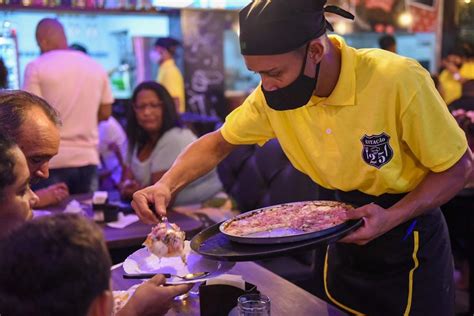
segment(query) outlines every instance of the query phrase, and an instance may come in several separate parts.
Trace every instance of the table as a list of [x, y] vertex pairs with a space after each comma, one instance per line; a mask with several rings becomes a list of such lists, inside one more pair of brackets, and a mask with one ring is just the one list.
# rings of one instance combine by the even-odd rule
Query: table
[[[252, 262], [239, 262], [227, 273], [240, 275], [247, 281], [257, 286], [258, 290], [271, 298], [271, 310], [272, 316], [287, 315], [307, 315], [330, 316], [340, 316], [346, 314], [329, 304], [299, 287], [264, 268]], [[199, 297], [191, 296], [183, 301], [175, 301], [169, 311], [166, 315], [200, 315]], [[123, 279], [122, 274], [124, 273], [123, 268], [120, 266], [112, 270], [112, 284], [113, 290], [125, 290], [141, 281], [138, 280], [129, 280]]]
[[[140, 246], [146, 238], [147, 234], [151, 231], [152, 225], [148, 225], [138, 221], [122, 229], [111, 228], [104, 223], [98, 223], [103, 229], [105, 239], [109, 249], [117, 249], [129, 247]], [[203, 223], [184, 214], [172, 211], [169, 211], [167, 215], [170, 222], [176, 223], [186, 234], [188, 240], [203, 228]], [[81, 203], [81, 207], [85, 210], [87, 214], [91, 216], [92, 212], [91, 193], [87, 194], [82, 194], [72, 195], [67, 199], [58, 205], [43, 209], [56, 213], [62, 212], [70, 201], [75, 200]], [[109, 195], [111, 201], [118, 201], [118, 196], [114, 194]]]

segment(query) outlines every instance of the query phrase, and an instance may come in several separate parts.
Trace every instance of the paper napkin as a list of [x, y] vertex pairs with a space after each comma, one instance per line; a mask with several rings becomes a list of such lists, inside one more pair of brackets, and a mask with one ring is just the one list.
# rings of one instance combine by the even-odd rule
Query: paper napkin
[[121, 211], [118, 214], [118, 220], [116, 221], [107, 223], [106, 225], [110, 227], [118, 229], [122, 229], [138, 221], [139, 219], [137, 215], [133, 214], [124, 215]]

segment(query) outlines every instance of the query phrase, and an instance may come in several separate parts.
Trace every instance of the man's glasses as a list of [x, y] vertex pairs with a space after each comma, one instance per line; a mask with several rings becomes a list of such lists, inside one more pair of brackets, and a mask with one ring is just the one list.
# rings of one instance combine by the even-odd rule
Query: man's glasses
[[155, 110], [155, 111], [163, 107], [163, 102], [159, 102], [159, 103], [139, 104], [133, 104], [133, 109], [137, 112], [142, 112], [146, 110], [146, 108], [150, 108], [151, 110]]

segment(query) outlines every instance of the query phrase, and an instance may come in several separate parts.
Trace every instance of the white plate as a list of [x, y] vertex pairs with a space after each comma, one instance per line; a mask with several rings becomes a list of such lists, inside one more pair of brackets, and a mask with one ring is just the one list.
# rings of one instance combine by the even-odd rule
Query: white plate
[[182, 262], [181, 257], [176, 257], [160, 258], [150, 253], [146, 247], [139, 249], [125, 259], [123, 264], [123, 268], [126, 273], [167, 273], [179, 275], [184, 275], [189, 273], [202, 272], [211, 272], [207, 277], [194, 280], [185, 280], [175, 277], [168, 278], [166, 284], [179, 284], [200, 282], [213, 278], [226, 272], [236, 264], [234, 262], [220, 261], [216, 261], [205, 258], [192, 250], [191, 250], [189, 241], [185, 241], [185, 246], [184, 250], [187, 258], [187, 263], [186, 265]]

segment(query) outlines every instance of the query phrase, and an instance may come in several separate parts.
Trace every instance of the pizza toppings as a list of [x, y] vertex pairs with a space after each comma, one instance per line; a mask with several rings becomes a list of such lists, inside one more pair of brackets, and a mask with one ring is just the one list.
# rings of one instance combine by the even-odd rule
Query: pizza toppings
[[160, 223], [156, 225], [148, 235], [143, 245], [145, 245], [150, 252], [160, 258], [165, 257], [175, 257], [180, 256], [185, 264], [186, 262], [186, 258], [184, 252], [184, 247], [185, 233], [175, 224], [171, 222], [171, 228], [168, 228], [165, 223]]
[[224, 228], [224, 232], [231, 235], [242, 236], [247, 236], [253, 234], [272, 230], [280, 228], [289, 228], [305, 232], [316, 232], [336, 226], [346, 221], [346, 216], [345, 214], [348, 209], [352, 209], [352, 206], [340, 202], [330, 201], [309, 201], [303, 202], [288, 203], [266, 208], [255, 212], [250, 212], [247, 217], [245, 214], [229, 222]]

